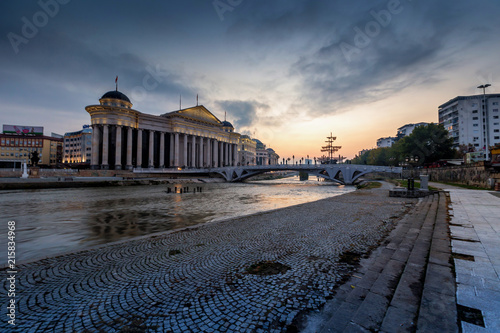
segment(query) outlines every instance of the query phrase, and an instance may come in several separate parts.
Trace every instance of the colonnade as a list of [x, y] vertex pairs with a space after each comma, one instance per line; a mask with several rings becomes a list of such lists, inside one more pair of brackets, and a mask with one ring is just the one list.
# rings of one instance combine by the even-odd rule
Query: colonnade
[[118, 125], [93, 125], [92, 140], [92, 151], [91, 164], [93, 169], [110, 169], [155, 168], [177, 168], [181, 167], [196, 168], [227, 166], [235, 166], [238, 160], [238, 149], [237, 144], [223, 141], [225, 139], [207, 136], [176, 132], [172, 133], [145, 129], [136, 129], [131, 127]]

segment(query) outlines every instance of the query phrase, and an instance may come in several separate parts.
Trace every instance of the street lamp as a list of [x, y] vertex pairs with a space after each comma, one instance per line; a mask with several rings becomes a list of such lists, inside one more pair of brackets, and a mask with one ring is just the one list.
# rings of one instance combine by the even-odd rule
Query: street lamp
[[413, 173], [414, 165], [416, 165], [417, 164], [419, 160], [419, 156], [417, 155], [413, 156], [406, 156], [405, 159], [406, 165], [410, 167], [410, 174], [408, 180], [407, 189], [410, 190], [414, 190], [414, 171]]
[[483, 106], [482, 111], [483, 109], [482, 116], [483, 130], [484, 140], [483, 138], [485, 149], [485, 155], [487, 162], [489, 159], [489, 139], [488, 141], [489, 133], [489, 127], [488, 125], [489, 121], [488, 117], [486, 100], [485, 95], [485, 90], [486, 88], [491, 86], [491, 84], [485, 84], [477, 87], [478, 89], [482, 89], [483, 91]]

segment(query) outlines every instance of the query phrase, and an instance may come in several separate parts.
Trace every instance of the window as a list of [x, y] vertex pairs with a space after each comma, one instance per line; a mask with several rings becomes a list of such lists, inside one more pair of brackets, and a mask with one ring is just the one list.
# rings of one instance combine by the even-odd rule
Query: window
[[493, 119], [499, 119], [499, 116], [493, 116]]
[[493, 109], [493, 112], [498, 112], [499, 109]]
[[479, 144], [474, 144], [475, 147], [479, 147]]
[[493, 102], [492, 105], [499, 105], [499, 102]]
[[[500, 136], [495, 136], [494, 138], [495, 140], [499, 140], [500, 138]], [[2, 153], [2, 155], [3, 155], [3, 154]]]
[[478, 127], [478, 124], [473, 124], [473, 127]]
[[478, 113], [478, 110], [473, 110], [472, 113], [474, 114]]
[[473, 117], [473, 120], [478, 120], [478, 117]]
[[494, 132], [495, 133], [496, 133], [500, 132], [500, 130], [499, 129], [495, 129]]

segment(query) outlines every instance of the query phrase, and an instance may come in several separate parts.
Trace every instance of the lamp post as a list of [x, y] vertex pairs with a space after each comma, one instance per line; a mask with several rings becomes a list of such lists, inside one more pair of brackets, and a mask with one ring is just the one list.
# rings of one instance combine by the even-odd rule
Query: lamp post
[[489, 121], [488, 117], [486, 100], [485, 95], [485, 90], [486, 88], [491, 86], [491, 84], [485, 84], [477, 87], [478, 89], [482, 89], [483, 91], [483, 99], [482, 116], [483, 130], [484, 140], [483, 140], [485, 148], [485, 158], [488, 162], [489, 158], [489, 139], [488, 141], [489, 133], [489, 127], [488, 125]]
[[413, 156], [409, 156], [405, 157], [406, 165], [409, 166], [410, 172], [410, 174], [408, 180], [407, 189], [410, 190], [414, 190], [414, 174], [413, 169], [414, 171], [414, 165], [416, 165], [417, 164], [419, 160], [419, 156], [417, 155]]

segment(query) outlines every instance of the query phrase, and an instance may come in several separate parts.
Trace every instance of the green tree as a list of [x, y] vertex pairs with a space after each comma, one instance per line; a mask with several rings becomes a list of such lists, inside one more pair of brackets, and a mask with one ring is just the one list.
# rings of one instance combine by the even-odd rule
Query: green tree
[[455, 154], [455, 150], [453, 148], [453, 139], [448, 137], [448, 132], [442, 124], [436, 124], [433, 123], [415, 128], [411, 134], [403, 138], [392, 146], [394, 156], [397, 156], [398, 161], [400, 162], [404, 161], [406, 157], [418, 157], [419, 164], [432, 163], [441, 159], [446, 159], [453, 158]]

